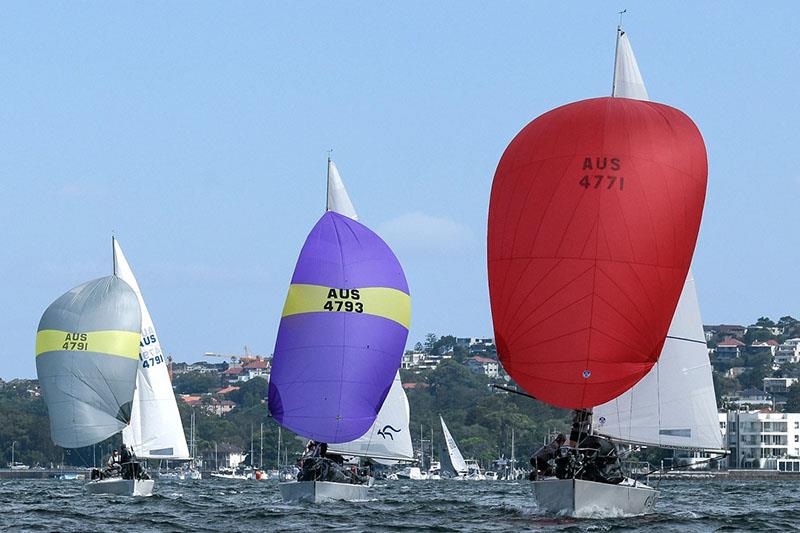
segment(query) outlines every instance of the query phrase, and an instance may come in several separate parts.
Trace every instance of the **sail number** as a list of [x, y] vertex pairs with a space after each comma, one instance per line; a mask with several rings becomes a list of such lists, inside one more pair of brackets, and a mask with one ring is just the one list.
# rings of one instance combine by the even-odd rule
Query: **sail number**
[[624, 177], [611, 175], [585, 175], [579, 180], [579, 185], [586, 189], [595, 188], [593, 189], [598, 189], [602, 188], [608, 190], [614, 189], [617, 190], [624, 190]]
[[[586, 189], [624, 190], [624, 176], [595, 173], [585, 173], [578, 182], [580, 186]], [[598, 171], [608, 169], [616, 171], [621, 169], [622, 163], [619, 158], [597, 157], [585, 157], [582, 166], [582, 171]]]
[[331, 288], [328, 292], [326, 301], [323, 307], [324, 310], [336, 312], [348, 312], [363, 313], [364, 310], [363, 303], [357, 300], [360, 300], [359, 289], [335, 289]]
[[64, 350], [79, 351], [86, 351], [88, 348], [88, 335], [85, 333], [67, 333], [63, 344], [61, 348]]
[[155, 357], [149, 357], [151, 358], [144, 357], [144, 359], [140, 353], [140, 358], [142, 361], [142, 368], [148, 368], [157, 364], [164, 362], [164, 358], [160, 355], [156, 355]]

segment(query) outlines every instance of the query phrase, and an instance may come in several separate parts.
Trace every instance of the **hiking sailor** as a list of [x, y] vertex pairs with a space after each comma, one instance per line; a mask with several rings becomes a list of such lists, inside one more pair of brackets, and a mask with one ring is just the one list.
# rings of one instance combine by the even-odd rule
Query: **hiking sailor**
[[566, 440], [565, 435], [560, 432], [552, 442], [542, 447], [532, 456], [530, 461], [533, 468], [530, 475], [530, 479], [534, 480], [540, 477], [550, 477], [556, 475], [551, 461], [555, 460], [558, 456], [559, 450]]

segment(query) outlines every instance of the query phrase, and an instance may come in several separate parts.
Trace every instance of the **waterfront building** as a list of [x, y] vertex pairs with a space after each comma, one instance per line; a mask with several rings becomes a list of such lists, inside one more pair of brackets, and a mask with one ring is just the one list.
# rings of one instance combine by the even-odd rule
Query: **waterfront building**
[[765, 355], [774, 358], [777, 352], [779, 346], [778, 342], [772, 339], [763, 342], [755, 341], [747, 348], [748, 353], [755, 355]]
[[736, 359], [740, 357], [745, 346], [745, 343], [733, 337], [727, 337], [718, 343], [715, 351], [716, 355], [719, 359]]
[[720, 426], [725, 444], [729, 450], [728, 467], [744, 469], [762, 469], [794, 471], [795, 464], [800, 465], [800, 413], [777, 413], [766, 409], [756, 411], [731, 411], [719, 413]]
[[499, 375], [499, 364], [497, 360], [479, 356], [475, 356], [467, 359], [466, 364], [471, 371], [485, 375], [495, 380]]
[[774, 404], [771, 396], [767, 393], [754, 387], [742, 390], [733, 395], [723, 397], [724, 404], [731, 407], [744, 408], [773, 408]]
[[793, 338], [785, 341], [783, 344], [779, 345], [777, 352], [774, 357], [774, 367], [777, 368], [785, 364], [794, 364], [800, 362], [800, 338]]

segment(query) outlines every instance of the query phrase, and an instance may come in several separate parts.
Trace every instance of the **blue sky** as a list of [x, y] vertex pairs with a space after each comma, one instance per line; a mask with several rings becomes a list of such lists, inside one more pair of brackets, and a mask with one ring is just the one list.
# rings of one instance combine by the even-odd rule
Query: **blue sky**
[[800, 186], [797, 20], [800, 10], [796, 3], [660, 2], [452, 2], [100, 2], [4, 3], [0, 9], [0, 228], [0, 336], [0, 378], [35, 376], [34, 337], [40, 314], [53, 299], [77, 284], [111, 272], [110, 232], [115, 231], [139, 280], [166, 351], [180, 360], [198, 360], [204, 351], [271, 353], [289, 278], [302, 242], [324, 208], [326, 152], [330, 147], [362, 220], [385, 237], [405, 266], [414, 299], [410, 345], [430, 331], [467, 336], [492, 335], [485, 264], [486, 215], [492, 176], [504, 147], [527, 122], [556, 105], [610, 93], [617, 10], [627, 7], [625, 23], [652, 99], [678, 107], [693, 117], [706, 139], [710, 166], [708, 199], [694, 266], [705, 323], [750, 322], [763, 314], [800, 316], [800, 248], [796, 243]]

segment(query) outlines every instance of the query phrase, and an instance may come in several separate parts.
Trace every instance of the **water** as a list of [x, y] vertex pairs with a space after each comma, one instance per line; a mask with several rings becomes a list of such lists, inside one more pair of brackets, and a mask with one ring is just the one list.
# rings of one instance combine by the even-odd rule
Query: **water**
[[0, 531], [164, 531], [168, 532], [239, 531], [317, 531], [321, 530], [360, 531], [617, 531], [787, 531], [800, 529], [800, 481], [751, 481], [693, 480], [661, 482], [656, 513], [639, 517], [614, 517], [582, 519], [546, 517], [537, 512], [530, 484], [525, 482], [379, 481], [373, 489], [373, 500], [366, 502], [292, 506], [283, 504], [275, 482], [223, 480], [182, 481], [157, 481], [155, 495], [149, 498], [134, 498], [107, 496], [86, 496], [82, 481], [31, 480], [1, 480], [0, 485]]

